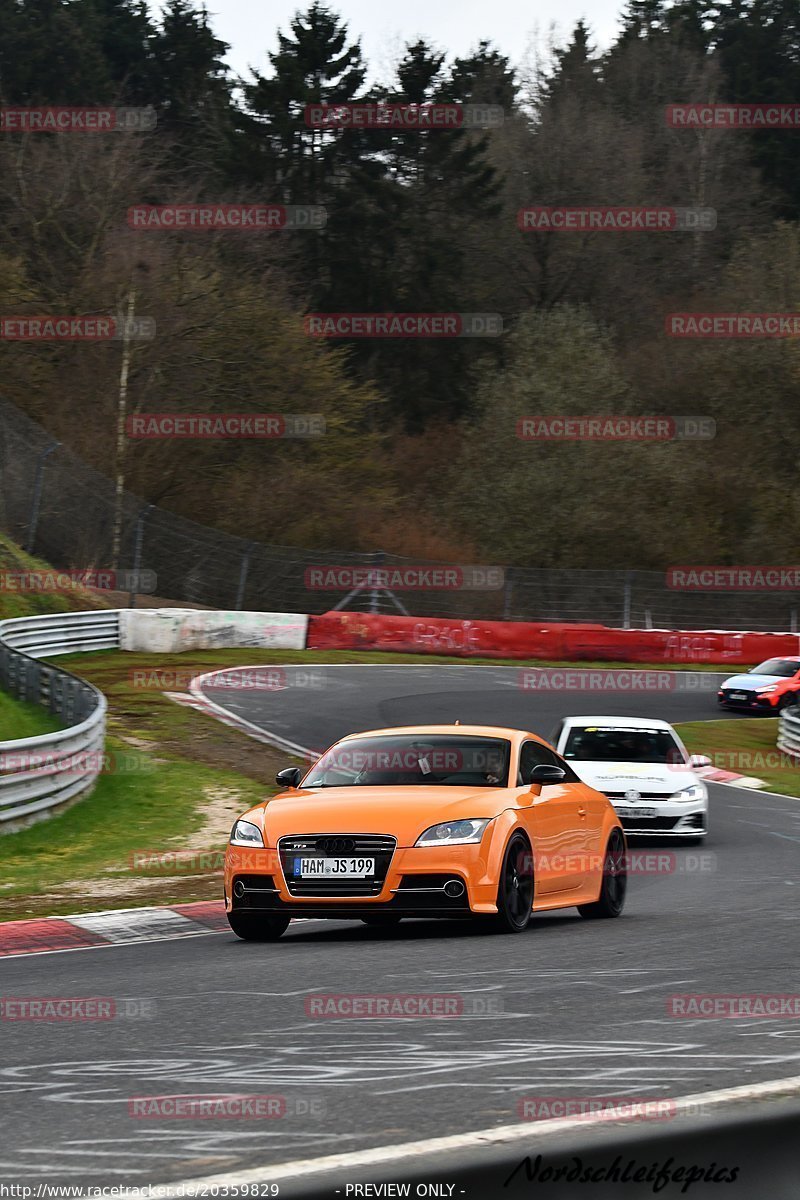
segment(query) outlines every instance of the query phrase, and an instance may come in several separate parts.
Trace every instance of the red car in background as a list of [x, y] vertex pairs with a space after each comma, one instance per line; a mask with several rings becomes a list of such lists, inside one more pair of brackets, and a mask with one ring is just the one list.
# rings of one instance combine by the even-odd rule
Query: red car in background
[[724, 681], [718, 692], [718, 700], [721, 706], [731, 709], [766, 712], [772, 714], [790, 705], [797, 704], [800, 697], [800, 656], [785, 656], [768, 659], [746, 674], [734, 676]]

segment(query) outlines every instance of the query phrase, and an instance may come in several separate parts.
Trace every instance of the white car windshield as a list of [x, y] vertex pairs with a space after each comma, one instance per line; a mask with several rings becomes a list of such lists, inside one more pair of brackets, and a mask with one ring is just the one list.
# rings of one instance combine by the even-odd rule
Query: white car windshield
[[301, 786], [308, 787], [450, 785], [455, 786], [487, 787], [508, 786], [510, 742], [504, 739], [473, 736], [395, 734], [387, 736], [353, 738], [332, 747], [311, 770]]
[[563, 756], [571, 760], [634, 762], [673, 764], [685, 763], [685, 757], [671, 732], [667, 730], [641, 729], [621, 727], [575, 727], [570, 730]]

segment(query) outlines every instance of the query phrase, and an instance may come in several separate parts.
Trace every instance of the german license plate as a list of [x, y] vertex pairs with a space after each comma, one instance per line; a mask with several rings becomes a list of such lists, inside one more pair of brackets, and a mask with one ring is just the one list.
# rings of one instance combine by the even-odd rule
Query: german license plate
[[729, 698], [733, 700], [740, 701], [746, 700], [748, 698], [746, 693], [742, 692], [734, 691], [729, 692]]
[[330, 857], [302, 858], [296, 857], [294, 861], [294, 869], [293, 874], [297, 877], [311, 878], [324, 877], [353, 878], [365, 878], [375, 874], [375, 859], [360, 857]]
[[655, 818], [658, 814], [656, 808], [644, 807], [632, 807], [619, 810], [621, 817], [650, 818]]

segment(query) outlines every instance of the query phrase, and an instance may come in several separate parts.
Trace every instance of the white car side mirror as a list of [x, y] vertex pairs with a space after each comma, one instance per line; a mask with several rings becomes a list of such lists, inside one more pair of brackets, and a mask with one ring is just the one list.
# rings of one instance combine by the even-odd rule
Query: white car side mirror
[[706, 755], [696, 754], [690, 755], [689, 766], [694, 769], [709, 767], [713, 765], [710, 757]]

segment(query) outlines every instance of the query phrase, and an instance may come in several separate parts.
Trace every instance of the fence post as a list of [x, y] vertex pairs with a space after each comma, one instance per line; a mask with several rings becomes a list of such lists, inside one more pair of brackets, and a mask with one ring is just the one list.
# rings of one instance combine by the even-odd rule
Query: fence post
[[511, 617], [511, 610], [513, 591], [513, 569], [509, 566], [505, 571], [504, 599], [503, 606], [503, 621], [509, 621]]
[[623, 628], [627, 630], [631, 628], [631, 607], [632, 595], [631, 572], [626, 572], [625, 575], [623, 607]]
[[136, 597], [138, 590], [138, 576], [141, 565], [144, 523], [153, 506], [147, 504], [138, 515], [135, 535], [134, 558], [128, 607], [132, 609], [136, 607]]
[[251, 554], [254, 546], [254, 542], [248, 542], [242, 556], [235, 605], [235, 611], [241, 611], [243, 603], [248, 573]]
[[41, 500], [45, 462], [48, 456], [60, 447], [61, 442], [55, 442], [40, 454], [37, 462], [34, 485], [34, 491], [31, 508], [27, 541], [25, 548], [26, 552], [33, 553], [38, 523]]
[[[379, 613], [379, 604], [378, 599], [381, 589], [373, 586], [370, 593], [370, 613]], [[385, 551], [378, 551], [373, 556], [375, 567], [380, 567], [385, 560]]]

